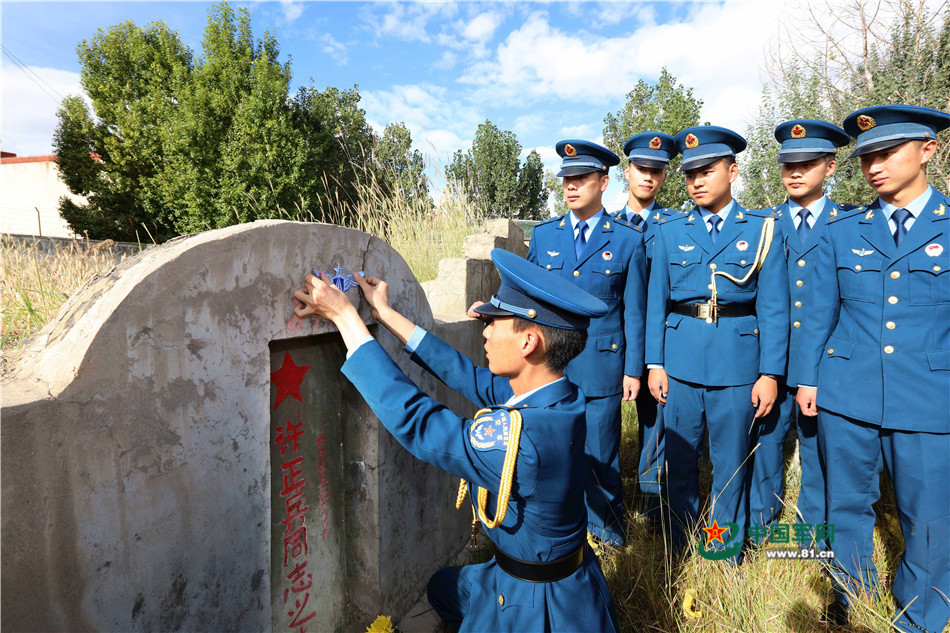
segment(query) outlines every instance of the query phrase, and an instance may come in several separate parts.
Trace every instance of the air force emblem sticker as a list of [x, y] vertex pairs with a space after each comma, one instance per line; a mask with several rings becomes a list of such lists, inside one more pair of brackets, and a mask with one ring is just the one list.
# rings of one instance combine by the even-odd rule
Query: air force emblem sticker
[[473, 448], [482, 451], [496, 450], [505, 451], [508, 445], [511, 422], [510, 413], [506, 410], [496, 410], [480, 416], [473, 420], [470, 429], [470, 442]]

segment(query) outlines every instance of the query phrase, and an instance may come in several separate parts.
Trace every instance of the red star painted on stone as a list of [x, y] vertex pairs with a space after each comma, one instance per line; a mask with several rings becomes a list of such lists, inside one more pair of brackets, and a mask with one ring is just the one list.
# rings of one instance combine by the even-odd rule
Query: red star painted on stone
[[720, 528], [716, 519], [711, 527], [703, 527], [702, 530], [707, 533], [708, 537], [706, 543], [707, 547], [712, 542], [718, 540], [719, 542], [725, 544], [721, 534], [729, 530], [726, 528]]
[[309, 369], [309, 366], [297, 366], [294, 362], [289, 352], [285, 352], [283, 362], [279, 370], [271, 373], [271, 381], [277, 386], [277, 392], [274, 410], [279, 406], [285, 397], [290, 396], [302, 402], [302, 398], [300, 390], [300, 386], [306, 373]]

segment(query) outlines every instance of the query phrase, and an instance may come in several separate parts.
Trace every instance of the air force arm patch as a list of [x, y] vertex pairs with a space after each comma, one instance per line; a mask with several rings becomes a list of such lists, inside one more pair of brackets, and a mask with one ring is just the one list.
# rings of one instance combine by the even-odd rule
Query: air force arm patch
[[470, 442], [473, 448], [481, 451], [498, 450], [503, 451], [507, 450], [511, 425], [511, 414], [506, 410], [495, 410], [477, 417], [471, 424], [470, 431]]

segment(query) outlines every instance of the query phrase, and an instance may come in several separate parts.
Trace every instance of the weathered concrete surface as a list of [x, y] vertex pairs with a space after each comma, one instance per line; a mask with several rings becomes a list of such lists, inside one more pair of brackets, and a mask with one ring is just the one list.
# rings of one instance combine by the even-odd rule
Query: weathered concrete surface
[[[424, 294], [402, 259], [384, 242], [360, 232], [328, 225], [266, 221], [186, 237], [142, 253], [78, 292], [4, 376], [2, 422], [2, 630], [241, 631], [270, 629], [270, 384], [268, 342], [333, 332], [332, 325], [293, 318], [291, 292], [310, 268], [365, 270], [390, 282], [392, 304], [426, 328], [433, 322]], [[453, 510], [457, 480], [410, 457], [366, 410], [343, 441], [347, 476], [346, 504], [348, 612], [322, 615], [314, 630], [362, 630], [380, 612], [399, 619], [418, 597], [429, 575], [460, 549], [467, 534], [468, 514]], [[471, 408], [412, 365], [394, 338], [380, 328], [378, 339], [415, 382], [464, 414]], [[369, 323], [369, 310], [361, 302], [360, 312]]]

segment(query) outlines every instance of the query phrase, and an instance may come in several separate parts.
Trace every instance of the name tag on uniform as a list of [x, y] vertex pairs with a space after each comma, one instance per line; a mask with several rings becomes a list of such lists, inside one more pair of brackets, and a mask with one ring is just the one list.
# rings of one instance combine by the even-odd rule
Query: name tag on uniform
[[503, 451], [507, 449], [511, 424], [511, 420], [509, 412], [505, 410], [498, 410], [478, 417], [472, 423], [470, 429], [470, 442], [473, 448], [481, 451], [498, 450]]

